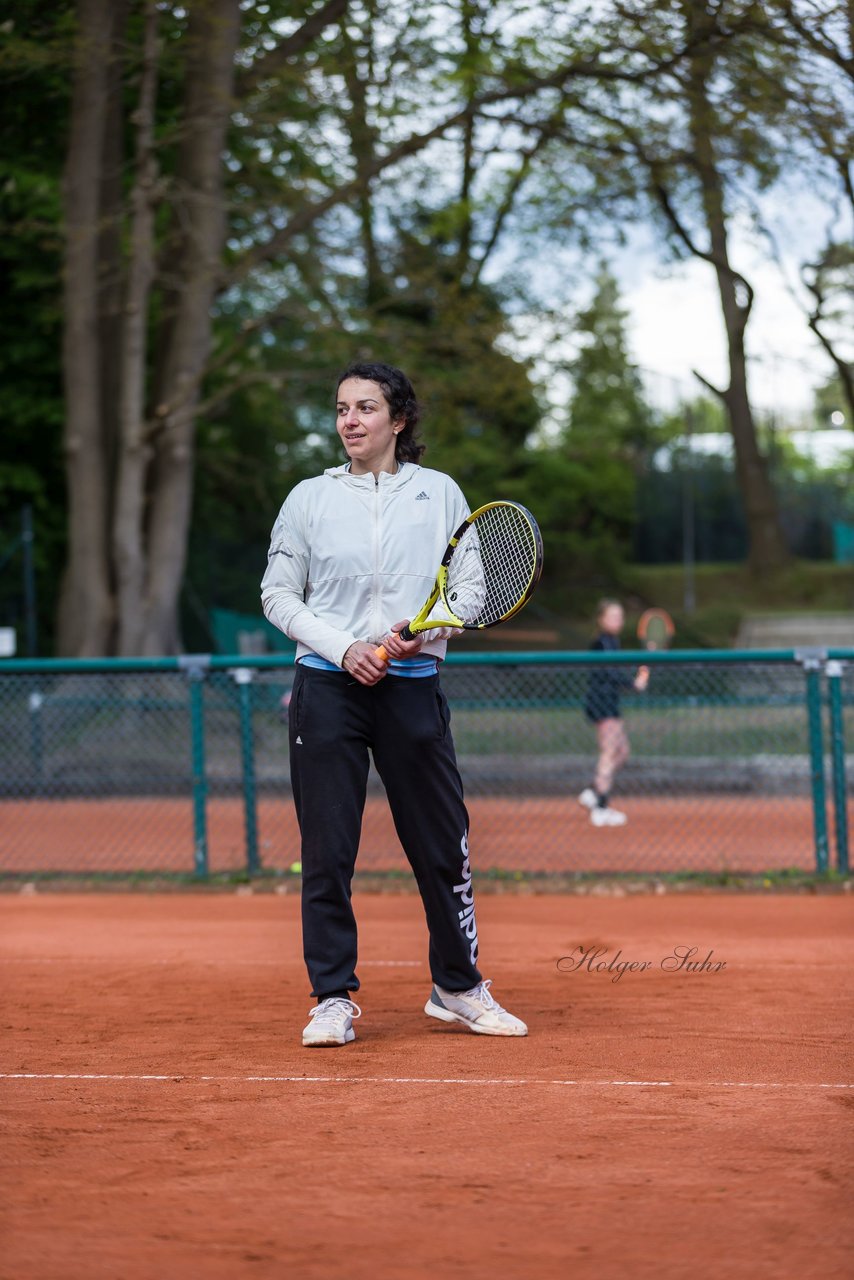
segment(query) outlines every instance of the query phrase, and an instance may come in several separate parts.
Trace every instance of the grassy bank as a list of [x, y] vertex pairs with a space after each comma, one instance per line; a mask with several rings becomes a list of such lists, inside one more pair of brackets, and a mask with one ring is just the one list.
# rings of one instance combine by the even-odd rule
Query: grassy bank
[[[699, 608], [713, 607], [723, 602], [743, 610], [816, 611], [837, 611], [854, 610], [854, 566], [812, 561], [798, 561], [784, 571], [755, 578], [742, 564], [699, 564], [694, 571], [696, 600]], [[681, 608], [684, 597], [684, 571], [681, 565], [626, 566], [624, 578], [626, 584], [642, 596], [669, 610]]]
[[854, 566], [812, 561], [798, 561], [776, 575], [753, 576], [744, 564], [699, 564], [694, 569], [695, 608], [689, 613], [684, 610], [685, 578], [682, 565], [624, 565], [612, 580], [577, 592], [573, 598], [565, 600], [541, 590], [518, 619], [505, 626], [466, 637], [465, 645], [489, 650], [586, 648], [591, 638], [596, 600], [610, 594], [624, 601], [628, 617], [623, 647], [627, 647], [637, 619], [644, 608], [655, 606], [666, 609], [675, 618], [679, 647], [728, 648], [734, 644], [743, 617], [747, 614], [841, 613], [854, 610]]
[[743, 564], [705, 564], [696, 566], [694, 576], [696, 606], [689, 616], [684, 609], [684, 572], [681, 566], [628, 566], [625, 572], [624, 584], [631, 597], [626, 603], [636, 609], [652, 603], [669, 611], [673, 616], [683, 643], [691, 643], [694, 636], [697, 644], [727, 647], [733, 643], [744, 614], [786, 614], [854, 611], [854, 566], [819, 562], [798, 561], [784, 571], [756, 579]]

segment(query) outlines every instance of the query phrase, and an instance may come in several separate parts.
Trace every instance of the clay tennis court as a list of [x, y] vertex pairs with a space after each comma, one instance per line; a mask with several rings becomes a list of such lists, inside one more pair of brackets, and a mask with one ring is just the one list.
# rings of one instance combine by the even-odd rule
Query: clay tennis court
[[[854, 1153], [854, 1068], [850, 1047], [854, 937], [850, 895], [479, 896], [482, 965], [500, 1000], [530, 1023], [527, 1039], [492, 1039], [432, 1022], [421, 1011], [429, 990], [425, 929], [417, 895], [356, 895], [361, 943], [358, 1039], [344, 1049], [304, 1050], [299, 1036], [311, 1004], [302, 967], [296, 895], [207, 892], [167, 894], [8, 894], [0, 898], [3, 1025], [2, 1262], [3, 1280], [121, 1280], [365, 1277], [675, 1277], [848, 1277], [854, 1241], [849, 1192]], [[694, 947], [698, 971], [674, 970], [683, 947]]]
[[[737, 795], [630, 796], [620, 803], [630, 816], [626, 828], [592, 829], [586, 811], [570, 796], [522, 797], [513, 795], [469, 798], [475, 865], [482, 871], [493, 869], [552, 872], [605, 871], [679, 872], [689, 870], [762, 872], [782, 868], [815, 869], [812, 806], [808, 797]], [[115, 797], [107, 799], [27, 800], [0, 802], [0, 868], [8, 872], [68, 871], [89, 873], [146, 870], [193, 871], [193, 812], [187, 799]], [[244, 806], [238, 797], [212, 797], [207, 804], [208, 867], [213, 873], [246, 867]], [[265, 797], [258, 801], [259, 858], [264, 869], [287, 869], [299, 856], [299, 833], [289, 793], [277, 799]], [[371, 796], [367, 803], [358, 865], [363, 871], [407, 870], [384, 796]]]

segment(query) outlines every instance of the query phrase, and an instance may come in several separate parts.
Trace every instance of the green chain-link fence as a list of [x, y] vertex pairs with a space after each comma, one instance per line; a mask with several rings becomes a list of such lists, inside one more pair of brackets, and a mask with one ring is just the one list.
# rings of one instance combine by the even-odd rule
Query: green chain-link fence
[[[756, 872], [789, 868], [848, 871], [851, 765], [846, 779], [846, 746], [854, 733], [854, 649], [833, 651], [483, 654], [451, 653], [441, 677], [452, 708], [452, 726], [472, 821], [471, 844], [479, 872]], [[0, 873], [287, 871], [301, 856], [288, 779], [287, 704], [294, 668], [283, 656], [184, 659], [47, 661], [10, 660], [0, 665]], [[584, 719], [584, 697], [593, 666], [604, 664], [634, 669], [643, 660], [653, 669], [648, 690], [622, 699], [633, 754], [618, 776], [612, 801], [629, 819], [622, 827], [596, 827], [576, 797], [591, 782], [596, 749], [594, 728]], [[361, 871], [405, 868], [380, 783], [372, 770], [359, 861]]]

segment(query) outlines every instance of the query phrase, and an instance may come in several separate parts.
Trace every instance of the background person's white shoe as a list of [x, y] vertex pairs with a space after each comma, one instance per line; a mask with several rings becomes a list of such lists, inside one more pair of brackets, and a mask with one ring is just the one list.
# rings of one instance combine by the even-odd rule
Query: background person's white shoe
[[595, 827], [618, 826], [626, 825], [627, 820], [627, 814], [609, 807], [595, 807], [590, 814], [590, 821]]
[[596, 807], [598, 800], [596, 793], [592, 788], [587, 787], [577, 797], [579, 803], [587, 809], [592, 810]]
[[441, 1021], [462, 1024], [475, 1033], [500, 1036], [526, 1036], [528, 1030], [526, 1024], [501, 1007], [490, 993], [491, 980], [486, 980], [470, 990], [462, 992], [448, 992], [434, 985], [430, 998], [424, 1008], [426, 1014]]
[[343, 1045], [355, 1040], [355, 1031], [352, 1025], [353, 1020], [361, 1015], [361, 1009], [351, 1000], [339, 997], [330, 997], [320, 1002], [309, 1014], [310, 1021], [303, 1030], [302, 1044], [306, 1047], [330, 1047]]

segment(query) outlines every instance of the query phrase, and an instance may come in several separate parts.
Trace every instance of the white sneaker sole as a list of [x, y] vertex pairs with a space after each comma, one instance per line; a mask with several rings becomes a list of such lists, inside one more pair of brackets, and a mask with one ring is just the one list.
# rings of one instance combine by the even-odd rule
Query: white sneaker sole
[[428, 1000], [424, 1007], [424, 1012], [429, 1016], [447, 1023], [457, 1023], [463, 1025], [468, 1030], [477, 1034], [500, 1036], [523, 1036], [527, 1034], [527, 1028], [520, 1030], [509, 1028], [491, 1027], [475, 1023], [464, 1017], [452, 1011], [441, 1007]]
[[356, 1036], [355, 1031], [352, 1027], [345, 1032], [344, 1040], [330, 1036], [325, 1038], [308, 1038], [304, 1035], [302, 1041], [303, 1047], [340, 1047], [355, 1040]]

